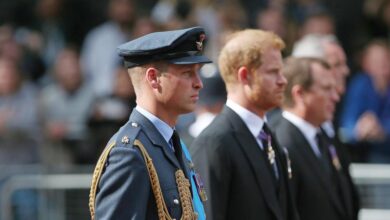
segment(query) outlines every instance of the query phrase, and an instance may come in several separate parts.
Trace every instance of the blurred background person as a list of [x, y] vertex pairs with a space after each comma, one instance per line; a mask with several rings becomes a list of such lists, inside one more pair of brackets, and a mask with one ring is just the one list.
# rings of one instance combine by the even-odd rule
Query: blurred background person
[[289, 36], [288, 37], [291, 27], [290, 23], [286, 20], [286, 16], [285, 12], [283, 8], [277, 7], [269, 7], [262, 9], [257, 12], [255, 27], [262, 30], [272, 31], [283, 39], [286, 43], [288, 48], [287, 47], [288, 52], [291, 48], [288, 47], [291, 45], [291, 42], [286, 42], [286, 41], [290, 39]]
[[[25, 172], [14, 168], [23, 165], [34, 165], [40, 163], [40, 151], [41, 141], [40, 128], [38, 122], [38, 100], [36, 88], [30, 83], [24, 80], [18, 65], [14, 60], [0, 56], [0, 167], [8, 166], [8, 170], [2, 170], [0, 177], [0, 190], [5, 182], [12, 174]], [[17, 219], [37, 219], [37, 197], [36, 192], [26, 189], [16, 191], [12, 196], [10, 202], [14, 210], [13, 217]]]
[[347, 64], [347, 57], [342, 47], [335, 36], [333, 35], [308, 34], [294, 44], [292, 55], [294, 57], [313, 57], [325, 60], [330, 66], [332, 75], [335, 79], [336, 87], [339, 97], [332, 120], [325, 121], [321, 126], [325, 133], [338, 147], [339, 152], [345, 160], [346, 164], [345, 166], [349, 167], [351, 161], [360, 161], [360, 157], [361, 151], [346, 145], [340, 139], [338, 129], [339, 131], [339, 124], [340, 112], [342, 108], [347, 78], [350, 74], [350, 70]]
[[[337, 39], [334, 35], [308, 34], [294, 44], [294, 47], [292, 53], [292, 57], [313, 57], [323, 59], [330, 65], [332, 75], [335, 77], [336, 83], [336, 89], [341, 100], [345, 92], [346, 82], [346, 78], [349, 76], [350, 72], [349, 68], [347, 64], [347, 58], [345, 53], [343, 49]], [[332, 121], [327, 121], [323, 123], [322, 127], [325, 131], [327, 135], [331, 138], [335, 139], [336, 142], [339, 142], [339, 138], [337, 133], [339, 121], [339, 116], [342, 102], [339, 100], [336, 106], [336, 109], [332, 118]]]
[[109, 0], [108, 3], [107, 11], [109, 18], [107, 21], [90, 31], [85, 38], [82, 48], [81, 55], [81, 63], [83, 71], [87, 80], [91, 82], [93, 89], [98, 96], [104, 96], [109, 94], [113, 91], [116, 67], [120, 60], [116, 52], [116, 47], [121, 44], [132, 38], [132, 31], [134, 23], [136, 19], [136, 11], [133, 0]]
[[[134, 89], [126, 69], [125, 69], [121, 63], [116, 69], [113, 93], [109, 95], [97, 98], [92, 105], [91, 116], [88, 121], [88, 125], [90, 130], [89, 141], [89, 146], [95, 146], [91, 148], [91, 159], [90, 163], [96, 163], [96, 160], [114, 132], [125, 123], [128, 119], [132, 110], [136, 105], [135, 94]], [[100, 146], [97, 149], [96, 146]]]
[[193, 1], [189, 0], [171, 1], [173, 0], [161, 0], [156, 3], [151, 12], [151, 16], [152, 20], [162, 27], [162, 29], [167, 30], [171, 30], [186, 27], [193, 26], [194, 20], [192, 14], [192, 9], [194, 6]]
[[344, 141], [356, 147], [362, 147], [368, 150], [368, 155], [362, 155], [368, 158], [362, 158], [363, 161], [368, 160], [368, 162], [381, 163], [390, 163], [390, 53], [388, 43], [382, 39], [370, 41], [364, 50], [362, 57], [362, 71], [356, 74], [351, 80], [348, 86], [341, 119], [341, 133]]
[[16, 30], [11, 24], [5, 23], [7, 24], [0, 25], [0, 56], [8, 58], [14, 60], [18, 65], [25, 80], [29, 81], [34, 84], [39, 85], [39, 83], [43, 78], [45, 74], [45, 66], [43, 61], [40, 56], [39, 52], [40, 46], [40, 39], [39, 35], [22, 33], [20, 33], [24, 31]]
[[286, 59], [283, 73], [288, 82], [284, 94], [283, 111], [272, 128], [280, 145], [288, 149], [289, 158], [291, 159], [292, 193], [297, 205], [299, 215], [302, 220], [357, 220], [359, 207], [358, 196], [349, 173], [349, 164], [339, 150], [339, 146], [330, 138], [324, 132], [321, 127], [324, 122], [332, 120], [336, 104], [339, 100], [339, 95], [336, 89], [336, 82], [329, 65], [323, 60], [316, 58], [296, 58], [292, 57]]
[[226, 92], [225, 85], [218, 71], [210, 72], [206, 70], [201, 73], [201, 77], [203, 85], [203, 89], [200, 91], [198, 104], [195, 110], [195, 119], [193, 123], [188, 126], [188, 132], [190, 136], [190, 140], [188, 140], [188, 146], [192, 141], [191, 139], [195, 138], [212, 122], [216, 115], [220, 113], [226, 101]]
[[296, 0], [292, 1], [288, 1], [283, 4], [287, 6], [292, 18], [299, 24], [303, 24], [304, 21], [313, 14], [326, 11], [327, 9], [323, 1], [315, 0]]
[[40, 134], [39, 126], [37, 118], [37, 106], [37, 90], [32, 84], [25, 81], [16, 62], [7, 58], [0, 57], [0, 138], [1, 142], [0, 147], [0, 164], [22, 164], [35, 163], [39, 162], [38, 144], [40, 144], [39, 134]]
[[336, 28], [335, 26], [333, 17], [329, 14], [324, 11], [320, 11], [318, 12], [312, 13], [308, 15], [307, 16], [304, 20], [301, 28], [300, 29], [300, 36], [303, 37], [310, 34], [329, 35], [334, 35], [336, 32]]
[[366, 25], [362, 26], [362, 33], [364, 40], [376, 38], [382, 38], [389, 42], [390, 42], [390, 0], [376, 0], [372, 1], [365, 1], [363, 9]]
[[139, 17], [136, 19], [132, 33], [132, 37], [135, 39], [150, 33], [158, 31], [158, 26], [151, 18], [144, 16], [146, 17]]
[[38, 0], [35, 7], [35, 11], [37, 18], [38, 22], [38, 29], [42, 38], [40, 42], [35, 42], [42, 45], [35, 45], [42, 48], [36, 48], [38, 49], [46, 67], [50, 68], [54, 63], [56, 58], [59, 53], [65, 46], [65, 37], [63, 32], [63, 28], [61, 22], [61, 14], [63, 6], [63, 0]]
[[71, 48], [65, 48], [59, 55], [55, 63], [53, 71], [54, 79], [52, 83], [43, 88], [40, 95], [40, 115], [43, 125], [47, 143], [46, 142], [45, 157], [46, 162], [54, 166], [68, 165], [74, 163], [84, 163], [85, 158], [90, 156], [86, 142], [88, 135], [87, 121], [91, 112], [91, 108], [94, 98], [94, 93], [87, 81], [84, 80], [79, 61], [79, 55], [77, 51]]

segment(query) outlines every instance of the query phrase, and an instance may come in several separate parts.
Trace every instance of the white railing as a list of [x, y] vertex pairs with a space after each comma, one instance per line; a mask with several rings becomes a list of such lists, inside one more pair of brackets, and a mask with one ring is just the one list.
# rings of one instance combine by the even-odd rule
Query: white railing
[[[359, 220], [390, 220], [390, 206], [389, 208], [390, 200], [390, 165], [378, 164], [351, 164], [350, 171], [352, 176], [355, 183], [359, 188], [359, 192], [361, 196], [362, 208], [359, 214]], [[374, 206], [386, 206], [386, 209], [381, 208], [377, 208]], [[370, 205], [370, 208], [363, 207], [366, 205]]]
[[[0, 220], [12, 220], [12, 195], [19, 190], [33, 189], [39, 192], [55, 191], [63, 194], [68, 190], [79, 189], [88, 191], [91, 183], [92, 174], [92, 168], [88, 168], [91, 172], [84, 174], [79, 173], [63, 174], [22, 174], [18, 172], [5, 180], [2, 184], [0, 190]], [[359, 189], [363, 206], [359, 215], [359, 220], [390, 220], [390, 207], [383, 208], [377, 207], [370, 201], [378, 197], [380, 201], [385, 201], [386, 204], [390, 204], [390, 165], [364, 164], [352, 164], [350, 168], [351, 174]], [[65, 206], [64, 196], [59, 196], [55, 197], [57, 201], [48, 201], [49, 199], [44, 200], [43, 204], [39, 204], [38, 220], [52, 219], [61, 220], [66, 218], [65, 207], [59, 209], [54, 212], [46, 209], [48, 207], [44, 203], [50, 203], [55, 202], [61, 206]], [[373, 195], [373, 189], [379, 186], [382, 187], [380, 192]], [[87, 213], [88, 205], [88, 200], [79, 202], [84, 205]], [[8, 169], [8, 175], [13, 172]]]

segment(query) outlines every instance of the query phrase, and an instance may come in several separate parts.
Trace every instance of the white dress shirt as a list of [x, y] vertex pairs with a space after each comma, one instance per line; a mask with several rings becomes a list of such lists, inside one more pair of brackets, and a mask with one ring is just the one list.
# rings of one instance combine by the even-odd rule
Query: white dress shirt
[[316, 135], [319, 131], [319, 128], [314, 127], [313, 125], [303, 119], [292, 113], [287, 111], [282, 111], [282, 116], [298, 128], [302, 133], [306, 139], [309, 143], [312, 149], [316, 155], [317, 157], [321, 157], [321, 153], [319, 149], [319, 147], [316, 140]]
[[258, 138], [257, 138], [259, 134], [263, 127], [264, 123], [266, 120], [262, 118], [233, 101], [228, 99], [226, 103], [226, 105], [239, 115], [239, 116], [244, 122], [250, 131], [251, 133], [255, 138], [261, 149], [263, 149], [263, 145], [260, 139]]

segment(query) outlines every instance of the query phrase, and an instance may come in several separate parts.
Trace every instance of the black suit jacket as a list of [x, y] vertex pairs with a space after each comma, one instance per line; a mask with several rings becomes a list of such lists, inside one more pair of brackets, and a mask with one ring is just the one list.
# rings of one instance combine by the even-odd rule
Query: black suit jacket
[[269, 163], [255, 139], [241, 118], [233, 111], [226, 106], [223, 110], [207, 128], [195, 139], [190, 148], [196, 168], [200, 173], [204, 180], [209, 199], [206, 203], [206, 214], [208, 219], [218, 220], [235, 219], [290, 220], [297, 220], [295, 205], [293, 204], [288, 182], [286, 159], [281, 150], [274, 144], [280, 179], [277, 181], [269, 167]]
[[275, 133], [278, 141], [281, 146], [288, 149], [292, 164], [293, 176], [293, 194], [301, 220], [356, 220], [358, 211], [357, 194], [353, 184], [349, 173], [347, 164], [343, 159], [343, 154], [336, 148], [337, 154], [340, 159], [342, 168], [338, 172], [332, 165], [333, 175], [329, 174], [321, 163], [319, 159], [315, 154], [306, 138], [297, 127], [280, 115], [278, 120], [275, 120], [271, 128]]

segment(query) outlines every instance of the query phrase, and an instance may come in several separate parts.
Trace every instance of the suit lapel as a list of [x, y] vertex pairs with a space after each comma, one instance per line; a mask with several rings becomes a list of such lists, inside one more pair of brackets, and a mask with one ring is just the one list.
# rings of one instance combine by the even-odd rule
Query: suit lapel
[[[353, 205], [352, 196], [352, 191], [351, 187], [352, 187], [349, 183], [349, 178], [347, 172], [343, 169], [345, 169], [345, 164], [340, 161], [341, 165], [341, 170], [337, 170], [332, 163], [332, 167], [333, 171], [336, 175], [336, 177], [339, 182], [339, 186], [341, 187], [341, 194], [343, 197], [344, 204], [347, 212], [348, 216], [353, 216], [353, 210], [352, 203]], [[341, 159], [341, 155], [340, 148], [337, 148], [338, 144], [337, 143], [336, 138], [331, 138], [325, 133], [324, 133], [329, 143], [333, 146], [335, 150], [339, 160]]]
[[292, 202], [291, 198], [292, 198], [288, 187], [288, 181], [287, 164], [287, 160], [284, 153], [282, 148], [281, 148], [276, 140], [275, 135], [271, 131], [271, 136], [274, 149], [276, 153], [276, 160], [278, 168], [279, 176], [279, 190], [279, 200], [282, 208], [284, 212], [287, 216], [290, 215], [288, 206], [292, 207]]
[[312, 170], [314, 174], [318, 178], [321, 185], [329, 194], [332, 201], [338, 211], [343, 215], [346, 213], [343, 210], [341, 202], [338, 198], [338, 196], [335, 191], [331, 187], [333, 184], [328, 176], [323, 174], [328, 173], [325, 169], [321, 164], [318, 157], [315, 154], [310, 145], [306, 139], [298, 128], [288, 121], [284, 119], [288, 126], [289, 126], [288, 130], [292, 133], [292, 136], [297, 144], [295, 147], [303, 156], [304, 160], [308, 163], [308, 167]]
[[263, 193], [266, 202], [269, 207], [276, 216], [278, 220], [283, 220], [282, 211], [279, 205], [276, 195], [276, 189], [274, 184], [272, 178], [274, 178], [270, 172], [266, 169], [268, 161], [265, 161], [260, 148], [257, 143], [255, 139], [245, 124], [240, 117], [229, 108], [225, 107], [222, 113], [229, 120], [234, 131], [235, 137], [238, 141], [253, 170], [255, 176], [260, 189]]
[[[157, 129], [146, 117], [141, 114], [140, 114], [135, 108], [130, 116], [130, 120], [131, 122], [135, 122], [137, 123], [145, 129], [142, 129], [142, 130], [153, 144], [155, 147], [159, 147], [162, 151], [166, 158], [175, 166], [180, 169], [181, 167], [174, 153], [170, 148], [168, 144]], [[184, 171], [187, 172], [189, 171]]]

